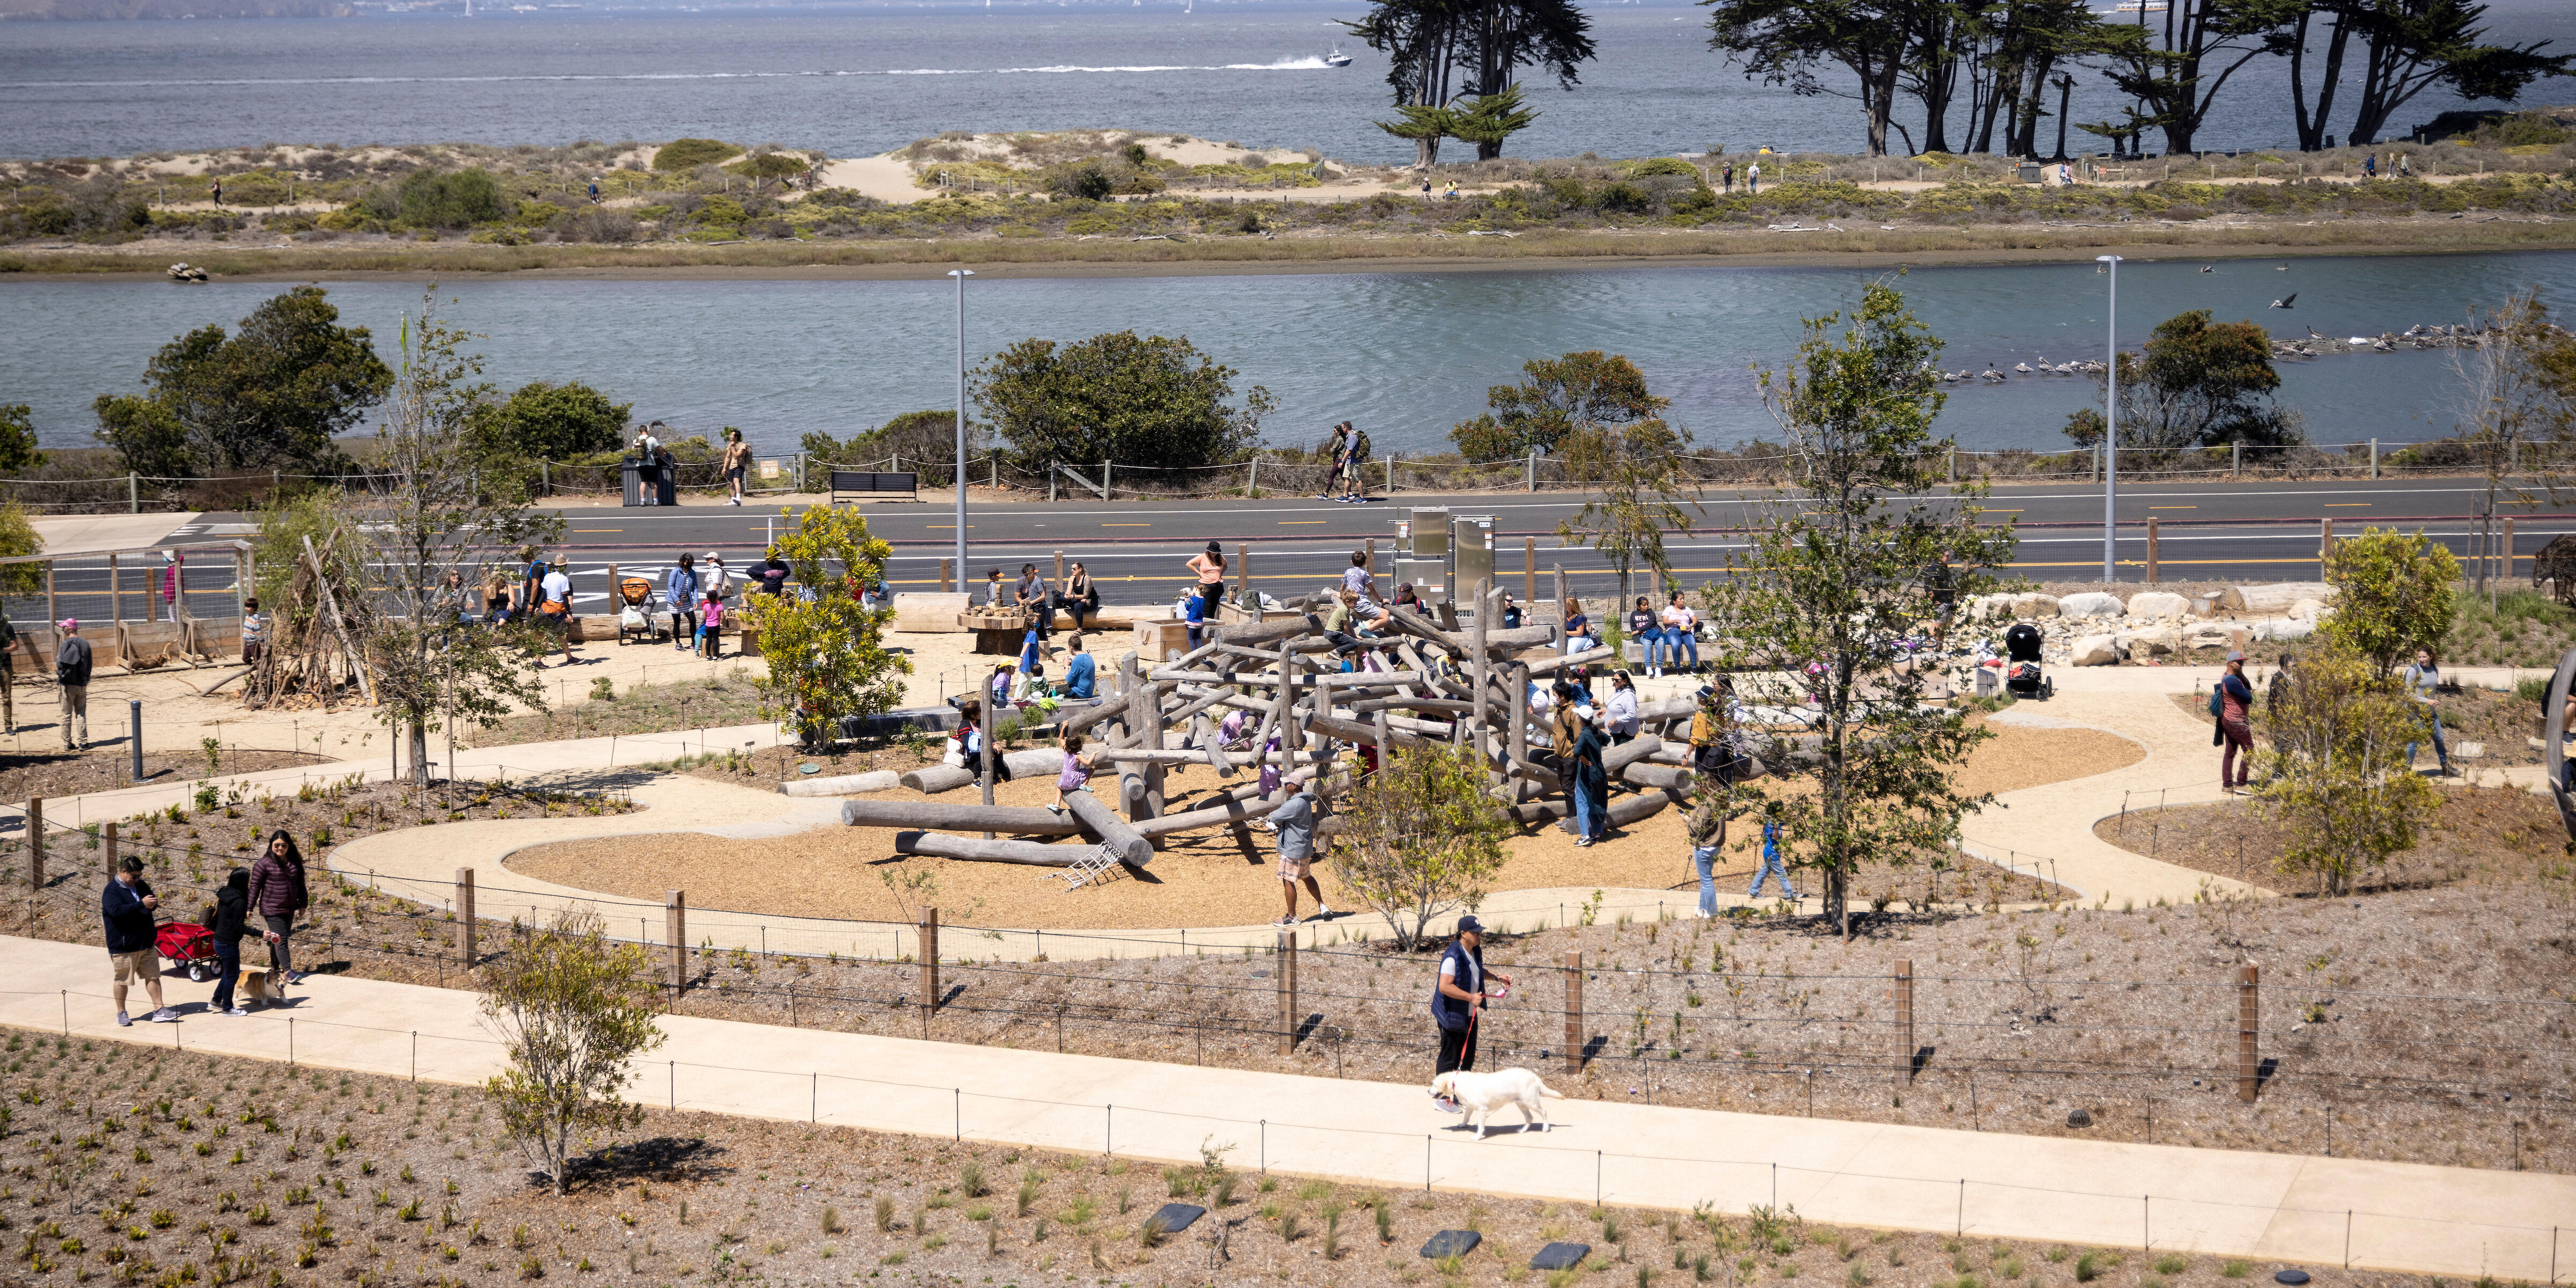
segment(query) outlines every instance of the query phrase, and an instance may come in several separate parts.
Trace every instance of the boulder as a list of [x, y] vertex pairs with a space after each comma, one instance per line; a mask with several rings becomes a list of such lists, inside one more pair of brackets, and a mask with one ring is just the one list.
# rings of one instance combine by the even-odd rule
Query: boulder
[[2060, 616], [2060, 602], [2056, 597], [2043, 594], [2023, 594], [2011, 596], [2011, 612], [2014, 617], [2035, 619], [2054, 618]]
[[2230, 587], [2221, 593], [2220, 607], [2237, 612], [2271, 614], [2286, 613], [2302, 598], [2329, 602], [2334, 596], [2333, 588], [2325, 583], [2279, 583]]
[[2288, 617], [2313, 621], [2325, 611], [2326, 605], [2317, 599], [2305, 598], [2296, 602], [2289, 611]]
[[2125, 632], [2114, 637], [2115, 644], [2123, 654], [2132, 659], [2172, 654], [2181, 646], [2181, 632], [2173, 626], [2160, 626]]
[[2131, 597], [2127, 605], [2127, 616], [2134, 620], [2151, 621], [2183, 618], [2191, 614], [2191, 601], [2181, 595], [2167, 592], [2140, 592]]
[[2015, 596], [2008, 593], [1998, 593], [1972, 597], [1963, 609], [1965, 620], [1972, 622], [1995, 620], [2009, 620], [2012, 616], [2012, 607]]
[[2084, 592], [2065, 597], [2058, 602], [2060, 614], [2072, 617], [2099, 617], [2120, 615], [2126, 610], [2118, 596], [2104, 592]]
[[2282, 617], [2261, 619], [2251, 624], [2249, 631], [2250, 638], [2257, 641], [2282, 642], [2306, 638], [2315, 632], [2314, 620]]
[[2121, 658], [2113, 635], [2095, 634], [2076, 638], [2070, 647], [2068, 663], [2075, 666], [2096, 666], [2116, 664]]
[[2200, 622], [2182, 630], [2182, 646], [2189, 649], [2226, 648], [2231, 644], [2233, 628], [2216, 622]]

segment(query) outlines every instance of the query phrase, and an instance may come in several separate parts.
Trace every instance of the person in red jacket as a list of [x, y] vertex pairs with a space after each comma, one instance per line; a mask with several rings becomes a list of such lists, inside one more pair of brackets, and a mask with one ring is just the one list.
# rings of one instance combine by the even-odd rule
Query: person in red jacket
[[250, 877], [250, 902], [265, 920], [271, 967], [288, 983], [302, 982], [303, 974], [293, 969], [290, 940], [295, 916], [309, 906], [303, 859], [292, 837], [282, 829], [273, 832], [265, 851], [253, 865]]

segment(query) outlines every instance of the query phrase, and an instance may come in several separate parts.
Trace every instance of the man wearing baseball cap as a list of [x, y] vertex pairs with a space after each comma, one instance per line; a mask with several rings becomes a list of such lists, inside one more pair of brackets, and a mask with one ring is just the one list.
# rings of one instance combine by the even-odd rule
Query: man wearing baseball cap
[[[1456, 940], [1443, 952], [1432, 1007], [1441, 1034], [1435, 1074], [1472, 1069], [1475, 1053], [1475, 1027], [1488, 998], [1484, 984], [1489, 976], [1481, 961], [1482, 923], [1472, 914], [1458, 918]], [[1508, 986], [1514, 981], [1507, 975], [1493, 974], [1489, 977]]]
[[106, 884], [101, 897], [106, 946], [112, 963], [112, 989], [118, 1025], [127, 1027], [131, 1022], [125, 1005], [130, 981], [139, 975], [155, 1009], [147, 1018], [160, 1023], [176, 1022], [179, 1016], [165, 1006], [159, 975], [154, 914], [159, 902], [150, 885], [143, 878], [141, 860], [127, 855], [114, 878]]

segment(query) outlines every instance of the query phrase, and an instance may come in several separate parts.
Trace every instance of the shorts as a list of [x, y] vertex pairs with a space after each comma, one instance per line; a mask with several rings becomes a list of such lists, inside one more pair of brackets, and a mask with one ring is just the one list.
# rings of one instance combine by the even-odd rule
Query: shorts
[[1292, 882], [1304, 879], [1311, 875], [1312, 856], [1293, 858], [1283, 854], [1278, 857], [1278, 871], [1283, 882]]
[[740, 483], [745, 479], [746, 467], [741, 465], [735, 465], [728, 469], [725, 476], [728, 481], [735, 483]]
[[147, 981], [157, 979], [159, 975], [157, 949], [146, 949], [128, 953], [111, 954], [112, 982], [117, 985], [124, 985], [137, 979]]

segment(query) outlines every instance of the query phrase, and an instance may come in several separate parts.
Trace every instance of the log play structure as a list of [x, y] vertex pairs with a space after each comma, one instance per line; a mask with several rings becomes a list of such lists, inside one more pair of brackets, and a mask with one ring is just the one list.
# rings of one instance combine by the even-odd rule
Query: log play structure
[[[1531, 685], [1614, 659], [1608, 647], [1566, 654], [1562, 624], [1498, 628], [1501, 591], [1480, 578], [1470, 594], [1417, 611], [1394, 606], [1374, 637], [1329, 634], [1321, 615], [1331, 598], [1321, 594], [1255, 620], [1210, 626], [1206, 643], [1152, 663], [1129, 651], [1118, 664], [1114, 689], [1093, 705], [1058, 712], [1060, 732], [1085, 734], [1099, 792], [1067, 792], [1067, 810], [857, 797], [842, 804], [845, 824], [897, 829], [898, 853], [1069, 868], [1088, 861], [1144, 867], [1169, 836], [1210, 829], [1245, 829], [1321, 773], [1327, 798], [1346, 782], [1331, 770], [1355, 748], [1399, 749], [1443, 742], [1473, 747], [1488, 766], [1489, 790], [1524, 826], [1570, 820], [1571, 804], [1548, 749], [1546, 724], [1531, 712]], [[1640, 735], [1607, 750], [1604, 761], [1611, 780], [1636, 790], [1610, 804], [1609, 824], [1626, 826], [1684, 800], [1695, 782], [1686, 737], [1692, 699], [1642, 703]], [[1204, 764], [1225, 780], [1251, 773], [1256, 780], [1182, 799], [1168, 781], [1176, 768]], [[975, 770], [941, 764], [898, 776], [903, 786], [936, 794], [978, 782]], [[1057, 772], [1059, 751], [1010, 752], [1012, 775]], [[1265, 795], [1257, 776], [1265, 766], [1276, 766], [1275, 787]], [[841, 784], [811, 783], [798, 794], [819, 794]], [[1238, 737], [1220, 731], [1236, 711]]]

